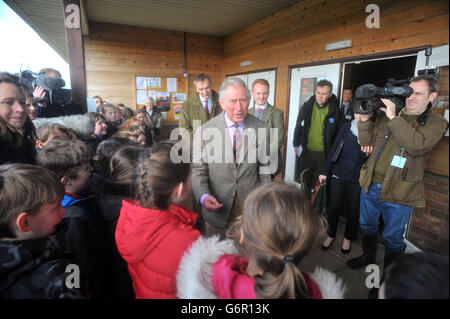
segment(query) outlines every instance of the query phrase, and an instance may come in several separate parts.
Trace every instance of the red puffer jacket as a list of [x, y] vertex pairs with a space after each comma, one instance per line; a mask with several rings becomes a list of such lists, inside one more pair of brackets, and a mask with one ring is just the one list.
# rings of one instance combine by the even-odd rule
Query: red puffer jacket
[[118, 250], [127, 263], [129, 272], [133, 282], [133, 287], [137, 299], [164, 298], [177, 298], [176, 293], [175, 278], [181, 258], [185, 252], [200, 235], [199, 231], [193, 228], [199, 215], [195, 213], [171, 204], [166, 211], [150, 209], [140, 207], [138, 201], [128, 201], [124, 199], [115, 234]]

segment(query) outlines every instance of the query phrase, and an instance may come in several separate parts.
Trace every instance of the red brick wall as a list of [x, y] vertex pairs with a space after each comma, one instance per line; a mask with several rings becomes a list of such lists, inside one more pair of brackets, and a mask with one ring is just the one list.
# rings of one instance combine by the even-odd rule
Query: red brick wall
[[407, 239], [419, 248], [425, 251], [432, 251], [440, 254], [449, 255], [449, 178], [429, 173], [425, 173], [424, 180], [425, 184], [426, 208], [413, 208], [412, 217], [410, 228], [407, 237]]

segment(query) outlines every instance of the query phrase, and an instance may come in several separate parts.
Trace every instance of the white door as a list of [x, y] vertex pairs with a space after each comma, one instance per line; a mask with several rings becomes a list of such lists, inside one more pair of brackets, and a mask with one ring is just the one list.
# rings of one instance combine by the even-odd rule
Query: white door
[[300, 108], [307, 99], [315, 93], [315, 85], [319, 80], [326, 79], [332, 82], [333, 86], [332, 92], [337, 96], [337, 92], [339, 80], [340, 63], [335, 64], [321, 65], [302, 68], [296, 68], [291, 70], [290, 102], [289, 107], [288, 129], [287, 133], [286, 156], [285, 181], [293, 182], [295, 178], [296, 157], [293, 146], [293, 137], [297, 118]]
[[248, 74], [240, 74], [238, 75], [229, 76], [226, 78], [235, 77], [240, 78], [242, 80], [247, 84], [248, 82]]
[[[440, 47], [432, 48], [431, 56], [429, 58], [429, 64], [428, 69], [432, 69], [438, 67], [445, 66], [449, 66], [449, 45], [445, 45]], [[426, 66], [426, 61], [425, 50], [418, 52], [416, 66], [414, 75], [418, 75], [418, 70], [424, 70]]]
[[[272, 71], [268, 71], [253, 73], [234, 75], [231, 77], [237, 77], [241, 79], [246, 83], [249, 90], [251, 92], [252, 85], [255, 80], [261, 78], [266, 79], [269, 83], [269, 95], [268, 102], [272, 105], [276, 105], [274, 104], [275, 98], [275, 91], [276, 73], [273, 69]], [[250, 103], [249, 108], [253, 107], [253, 96]], [[227, 78], [230, 77], [229, 75]]]

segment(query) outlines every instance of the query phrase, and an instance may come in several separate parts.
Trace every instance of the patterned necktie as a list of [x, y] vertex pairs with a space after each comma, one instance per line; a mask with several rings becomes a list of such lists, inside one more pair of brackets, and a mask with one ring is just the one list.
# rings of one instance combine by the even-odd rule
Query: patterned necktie
[[257, 113], [258, 112], [262, 112], [263, 109], [261, 108], [256, 108]]
[[206, 113], [207, 119], [208, 121], [209, 119], [209, 115], [210, 117], [208, 106], [208, 100], [205, 100], [205, 108], [204, 108]]
[[236, 163], [240, 160], [239, 159], [241, 148], [241, 143], [242, 139], [240, 130], [238, 124], [234, 124], [235, 130], [233, 136], [233, 151], [234, 159]]

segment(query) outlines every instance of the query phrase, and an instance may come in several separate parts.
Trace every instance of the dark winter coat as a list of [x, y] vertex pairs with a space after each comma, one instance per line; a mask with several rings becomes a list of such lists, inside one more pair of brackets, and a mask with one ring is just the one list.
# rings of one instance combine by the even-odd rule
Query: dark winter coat
[[100, 186], [98, 184], [98, 206], [101, 215], [106, 222], [107, 228], [107, 233], [108, 247], [111, 247], [112, 253], [112, 263], [111, 267], [112, 277], [110, 280], [111, 286], [111, 298], [116, 299], [135, 299], [131, 278], [128, 271], [127, 264], [118, 251], [115, 239], [115, 233], [117, 222], [119, 218], [122, 205], [122, 200], [132, 198], [132, 192], [131, 188], [120, 185], [117, 184], [104, 179]]
[[[342, 126], [328, 155], [321, 174], [331, 177], [333, 175], [337, 176], [341, 181], [355, 184], [359, 184], [360, 171], [366, 159], [365, 153], [361, 151], [361, 147], [356, 137], [351, 130], [351, 122], [347, 122]], [[344, 141], [340, 154], [335, 163], [332, 162], [333, 156], [338, 148], [341, 141]]]
[[[344, 117], [337, 100], [336, 96], [333, 93], [328, 101], [329, 105], [328, 113], [324, 119], [322, 132], [325, 156], [329, 153], [339, 129], [344, 121]], [[308, 101], [304, 103], [299, 112], [294, 133], [293, 146], [297, 147], [301, 145], [305, 154], [308, 138], [310, 127], [314, 104], [316, 99], [314, 94]]]
[[82, 273], [80, 271], [80, 288], [69, 288], [66, 284], [66, 278], [71, 283], [76, 283], [67, 277], [75, 272], [66, 267], [70, 264], [77, 264], [74, 260], [63, 254], [64, 240], [64, 232], [58, 232], [47, 237], [37, 239], [12, 241], [4, 240], [0, 241], [0, 299], [53, 299], [66, 298], [75, 299], [84, 298]]
[[105, 297], [106, 292], [106, 284], [105, 280], [108, 275], [105, 265], [110, 259], [110, 252], [107, 248], [106, 241], [106, 233], [102, 221], [94, 209], [95, 205], [92, 197], [76, 198], [65, 194], [62, 204], [66, 211], [63, 220], [68, 220], [68, 228], [65, 236], [67, 252], [73, 256], [77, 261], [82, 269], [86, 272], [92, 291], [93, 296], [97, 298]]
[[11, 163], [36, 164], [36, 132], [33, 123], [27, 117], [27, 119], [24, 125], [24, 131], [23, 135], [9, 127], [6, 122], [0, 119], [0, 164]]

